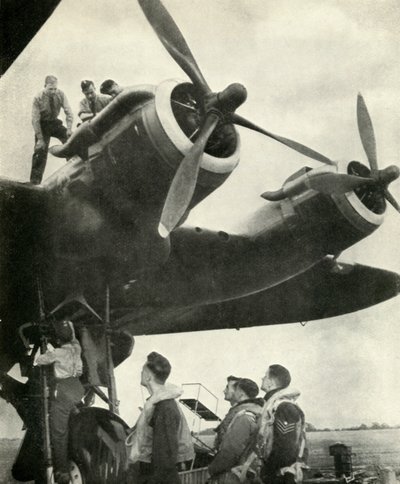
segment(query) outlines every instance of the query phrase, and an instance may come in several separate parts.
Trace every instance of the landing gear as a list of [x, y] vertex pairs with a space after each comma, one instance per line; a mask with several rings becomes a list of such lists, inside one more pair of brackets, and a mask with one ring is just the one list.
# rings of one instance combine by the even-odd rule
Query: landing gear
[[[125, 448], [125, 439], [128, 433], [129, 427], [121, 418], [106, 409], [92, 407], [82, 409], [70, 418], [69, 433], [69, 455], [71, 460], [70, 479], [70, 484], [126, 484], [126, 466], [127, 458]], [[20, 448], [19, 454], [12, 470], [12, 474], [15, 479], [24, 482], [34, 480], [36, 484], [55, 484], [54, 475], [46, 473], [44, 469], [39, 467], [43, 459], [42, 449], [40, 439], [38, 438], [40, 423], [36, 420], [35, 425], [31, 422]]]
[[[127, 334], [112, 331], [110, 320], [109, 290], [106, 291], [105, 318], [100, 318], [88, 304], [83, 296], [68, 298], [58, 307], [45, 317], [42, 291], [38, 277], [38, 290], [40, 306], [40, 322], [25, 328], [20, 335], [28, 353], [25, 376], [29, 376], [28, 382], [23, 384], [5, 375], [1, 380], [0, 396], [11, 402], [22, 418], [27, 430], [12, 470], [13, 477], [21, 482], [33, 481], [37, 484], [55, 484], [58, 477], [52, 465], [52, 449], [50, 431], [49, 413], [51, 406], [52, 385], [48, 378], [46, 367], [33, 367], [33, 358], [40, 346], [43, 353], [47, 346], [46, 337], [49, 331], [48, 319], [54, 318], [57, 310], [72, 301], [81, 303], [92, 315], [91, 317], [74, 323], [81, 337], [85, 331], [93, 333], [93, 337], [88, 340], [90, 344], [82, 344], [82, 353], [87, 369], [84, 380], [89, 396], [95, 393], [107, 403], [109, 410], [87, 406], [94, 402], [85, 401], [70, 417], [69, 422], [68, 453], [71, 464], [69, 484], [125, 484], [127, 480], [126, 475], [126, 462], [125, 439], [128, 433], [129, 427], [118, 415], [118, 404], [114, 374], [114, 363], [123, 361], [132, 351], [133, 339]], [[124, 356], [115, 351], [115, 345], [123, 349]], [[93, 379], [89, 370], [94, 368], [97, 370]], [[60, 476], [65, 482], [69, 480], [67, 476]], [[103, 392], [102, 387], [106, 387], [107, 391]]]
[[75, 462], [72, 461], [71, 463], [70, 476], [70, 480], [71, 484], [85, 484], [85, 482], [78, 466]]
[[76, 481], [72, 480], [72, 484], [97, 484], [101, 483], [114, 484], [126, 484], [126, 465], [127, 459], [125, 447], [125, 441], [129, 428], [123, 420], [109, 410], [93, 407], [81, 410], [78, 414], [73, 416], [70, 425], [70, 454], [80, 474], [76, 473]]

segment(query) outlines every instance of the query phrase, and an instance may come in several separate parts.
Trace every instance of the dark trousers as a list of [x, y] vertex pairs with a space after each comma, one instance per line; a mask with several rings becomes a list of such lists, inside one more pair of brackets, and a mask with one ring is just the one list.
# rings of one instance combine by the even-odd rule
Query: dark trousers
[[270, 475], [271, 474], [264, 475], [266, 474], [262, 475], [261, 474], [262, 480], [265, 484], [295, 484], [294, 475], [290, 473], [286, 473], [282, 476]]
[[43, 136], [43, 140], [45, 144], [44, 148], [36, 149], [37, 138], [35, 135], [35, 147], [32, 159], [32, 166], [30, 178], [31, 183], [40, 184], [42, 180], [46, 165], [47, 159], [48, 149], [51, 137], [55, 137], [64, 144], [68, 140], [67, 131], [61, 120], [57, 119], [52, 121], [41, 121], [41, 127]]
[[180, 480], [177, 468], [173, 469], [164, 470], [163, 472], [156, 472], [151, 464], [143, 462], [139, 462], [129, 467], [127, 479], [128, 484], [180, 484], [181, 480]]
[[84, 390], [78, 378], [68, 378], [57, 381], [55, 398], [51, 401], [50, 410], [50, 422], [51, 440], [52, 446], [54, 467], [57, 472], [69, 472], [68, 446], [69, 426], [69, 419], [72, 411], [84, 396]]

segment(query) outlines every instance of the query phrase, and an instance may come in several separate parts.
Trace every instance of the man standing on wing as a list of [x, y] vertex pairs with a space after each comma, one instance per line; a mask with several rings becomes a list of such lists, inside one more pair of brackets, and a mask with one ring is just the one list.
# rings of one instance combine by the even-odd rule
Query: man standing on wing
[[123, 91], [123, 87], [122, 87], [115, 82], [115, 81], [111, 79], [107, 79], [101, 84], [100, 88], [100, 92], [103, 94], [108, 95], [114, 98]]
[[112, 98], [101, 94], [97, 94], [93, 81], [89, 80], [83, 80], [81, 83], [81, 89], [85, 97], [80, 102], [78, 115], [82, 121], [87, 121], [93, 118], [103, 109], [111, 102]]
[[[48, 75], [45, 79], [45, 84], [44, 89], [33, 99], [32, 114], [32, 123], [35, 134], [35, 144], [34, 153], [32, 159], [32, 165], [30, 179], [31, 183], [36, 184], [41, 184], [47, 161], [48, 149], [51, 137], [57, 138], [64, 144], [72, 132], [73, 115], [66, 96], [62, 91], [58, 89], [58, 82], [56, 76]], [[58, 118], [61, 108], [65, 111], [67, 128], [62, 123]]]

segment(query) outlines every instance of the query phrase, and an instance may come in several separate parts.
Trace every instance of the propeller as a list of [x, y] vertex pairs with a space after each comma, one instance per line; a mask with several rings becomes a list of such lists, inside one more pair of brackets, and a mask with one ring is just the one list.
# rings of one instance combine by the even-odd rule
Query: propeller
[[220, 121], [227, 123], [233, 123], [261, 133], [304, 155], [326, 164], [333, 165], [332, 161], [326, 157], [307, 147], [292, 140], [275, 135], [259, 127], [234, 113], [236, 109], [246, 100], [247, 94], [245, 87], [240, 84], [231, 84], [221, 92], [215, 93], [210, 89], [185, 40], [177, 25], [160, 0], [138, 0], [140, 6], [151, 26], [162, 43], [171, 56], [188, 76], [203, 99], [203, 113], [205, 117], [198, 137], [191, 149], [183, 159], [170, 186], [162, 212], [159, 228], [160, 235], [165, 238], [176, 226], [190, 204], [196, 185], [203, 154], [210, 136]]
[[239, 115], [235, 113], [232, 116], [232, 121], [236, 124], [245, 127], [263, 134], [277, 141], [298, 152], [303, 155], [329, 165], [335, 164], [330, 159], [323, 155], [297, 142], [274, 134], [261, 128]]
[[170, 14], [159, 0], [138, 0], [141, 8], [158, 37], [171, 56], [188, 76], [199, 91], [203, 94], [211, 93], [211, 91], [194, 58], [182, 34]]
[[310, 177], [306, 183], [308, 187], [327, 195], [337, 194], [337, 195], [346, 193], [354, 190], [362, 186], [374, 184], [375, 183], [373, 179], [352, 175], [337, 173], [324, 173], [319, 176]]
[[[371, 185], [376, 182], [371, 178], [332, 172], [322, 172], [320, 173], [313, 173], [313, 175], [306, 178], [304, 184], [308, 187], [326, 195], [330, 195], [334, 194], [339, 195], [349, 192], [366, 185]], [[297, 192], [296, 185], [292, 186], [290, 184], [276, 191], [268, 191], [260, 195], [265, 199], [271, 201], [279, 201]]]
[[371, 119], [365, 102], [363, 97], [359, 92], [357, 99], [357, 120], [359, 132], [362, 144], [368, 160], [369, 165], [371, 169], [371, 177], [384, 198], [400, 213], [400, 208], [397, 202], [388, 189], [388, 184], [400, 177], [400, 170], [397, 166], [393, 165], [381, 170], [378, 169], [376, 143], [374, 131]]
[[[196, 141], [181, 162], [168, 191], [160, 219], [159, 232], [162, 237], [167, 237], [180, 221], [189, 206], [195, 190], [202, 158], [209, 139], [219, 122], [232, 123], [256, 131], [277, 141], [303, 155], [328, 165], [335, 165], [329, 158], [300, 143], [267, 131], [234, 112], [246, 100], [247, 94], [245, 87], [240, 84], [232, 84], [217, 94], [211, 90], [180, 30], [160, 0], [138, 0], [140, 6], [151, 26], [170, 55], [188, 76], [202, 98], [204, 119]], [[357, 189], [365, 185], [374, 185], [394, 208], [400, 212], [399, 206], [388, 190], [389, 183], [399, 177], [400, 171], [395, 165], [382, 170], [378, 169], [375, 137], [372, 123], [363, 97], [359, 93], [357, 103], [357, 119], [360, 136], [371, 170], [370, 177], [324, 172], [317, 176], [309, 177], [306, 183], [311, 188], [325, 194], [340, 194]], [[278, 200], [285, 196], [283, 189], [276, 192], [266, 192], [262, 197], [273, 200]]]
[[[307, 177], [304, 182], [306, 186], [319, 192], [328, 195], [334, 194], [338, 195], [353, 191], [364, 186], [373, 186], [377, 194], [382, 196], [400, 213], [400, 207], [388, 189], [388, 184], [400, 177], [400, 171], [398, 167], [394, 165], [378, 170], [375, 134], [370, 116], [365, 101], [360, 93], [357, 99], [357, 120], [359, 132], [362, 144], [367, 157], [370, 168], [370, 172], [368, 177], [357, 174], [344, 174], [332, 172], [320, 172]], [[290, 191], [295, 189], [289, 185], [276, 191], [269, 191], [262, 194], [262, 197], [270, 201], [279, 201], [286, 197]], [[300, 145], [298, 151], [305, 148], [303, 154], [310, 157], [329, 164], [328, 162], [324, 160], [324, 156]], [[274, 135], [278, 141], [282, 142], [282, 138]], [[265, 131], [256, 126], [256, 130]], [[240, 118], [240, 116], [234, 114], [235, 117]], [[365, 166], [365, 171], [369, 171]]]
[[195, 189], [202, 156], [209, 137], [219, 121], [219, 116], [212, 112], [207, 115], [198, 137], [192, 148], [183, 159], [176, 173], [169, 189], [162, 213], [158, 230], [162, 238], [166, 238], [179, 222], [190, 203]]
[[357, 122], [360, 136], [363, 147], [366, 154], [372, 173], [377, 172], [378, 170], [376, 148], [376, 143], [374, 131], [371, 119], [366, 105], [364, 99], [359, 92], [357, 99]]

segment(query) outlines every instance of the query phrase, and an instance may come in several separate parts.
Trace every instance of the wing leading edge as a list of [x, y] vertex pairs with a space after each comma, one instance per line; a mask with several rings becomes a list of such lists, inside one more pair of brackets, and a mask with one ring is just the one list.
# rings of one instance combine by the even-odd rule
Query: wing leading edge
[[400, 292], [400, 276], [393, 272], [357, 264], [338, 263], [327, 257], [325, 260], [304, 273], [266, 291], [230, 301], [182, 310], [172, 310], [148, 314], [145, 318], [139, 318], [131, 322], [125, 317], [124, 327], [135, 335], [207, 330], [216, 329], [235, 328], [309, 321], [334, 317], [364, 309], [394, 297]]

